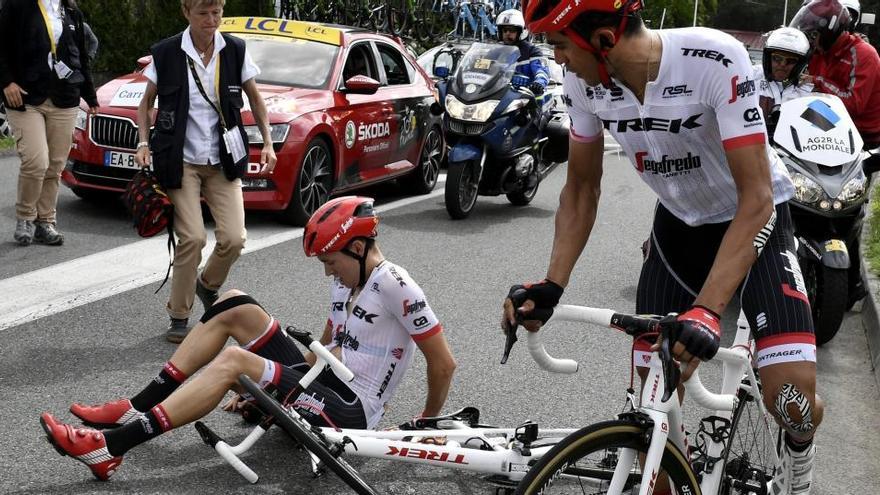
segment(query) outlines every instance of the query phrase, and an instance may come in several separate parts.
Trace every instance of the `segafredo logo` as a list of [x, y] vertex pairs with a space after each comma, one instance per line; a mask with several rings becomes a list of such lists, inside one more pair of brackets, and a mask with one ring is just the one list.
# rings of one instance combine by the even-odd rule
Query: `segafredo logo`
[[354, 146], [356, 139], [355, 125], [353, 121], [348, 121], [345, 128], [345, 144], [346, 148], [350, 149]]
[[361, 141], [384, 137], [390, 135], [390, 126], [388, 122], [379, 122], [368, 124], [362, 123], [358, 126], [357, 139]]

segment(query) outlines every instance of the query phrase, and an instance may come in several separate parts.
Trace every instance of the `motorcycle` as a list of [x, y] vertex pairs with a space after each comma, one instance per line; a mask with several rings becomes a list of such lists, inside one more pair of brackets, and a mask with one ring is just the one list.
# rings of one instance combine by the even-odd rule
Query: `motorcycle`
[[822, 345], [830, 341], [838, 332], [845, 313], [865, 294], [859, 258], [859, 242], [868, 196], [870, 170], [865, 170], [867, 153], [862, 150], [863, 141], [840, 99], [833, 95], [813, 94], [785, 102], [767, 122], [772, 129], [774, 148], [787, 167], [795, 187], [795, 196], [789, 203], [794, 226], [798, 260], [802, 271], [804, 285], [811, 307], [817, 344]]
[[445, 112], [444, 125], [450, 147], [445, 192], [445, 206], [452, 219], [462, 219], [470, 216], [479, 195], [494, 196], [504, 194], [511, 203], [518, 206], [529, 204], [536, 195], [540, 181], [561, 162], [567, 160], [569, 123], [567, 113], [556, 110], [556, 100], [552, 98], [537, 98], [526, 86], [527, 78], [514, 73], [520, 51], [516, 46], [496, 44], [474, 43], [461, 58], [453, 75], [443, 66], [435, 66], [440, 102], [433, 110], [438, 115]]

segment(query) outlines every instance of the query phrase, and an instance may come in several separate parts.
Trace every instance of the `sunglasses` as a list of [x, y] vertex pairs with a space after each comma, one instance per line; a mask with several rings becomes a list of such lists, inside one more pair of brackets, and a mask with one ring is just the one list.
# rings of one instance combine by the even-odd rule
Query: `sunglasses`
[[793, 65], [797, 63], [799, 59], [796, 57], [787, 57], [775, 54], [771, 56], [772, 62], [777, 64], [786, 65]]

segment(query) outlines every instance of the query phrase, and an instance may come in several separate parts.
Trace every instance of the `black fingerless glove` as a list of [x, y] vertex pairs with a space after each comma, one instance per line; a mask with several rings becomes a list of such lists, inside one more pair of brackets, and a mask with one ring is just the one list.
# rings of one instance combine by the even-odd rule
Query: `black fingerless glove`
[[511, 286], [508, 297], [512, 302], [515, 308], [520, 307], [527, 300], [532, 300], [535, 304], [535, 310], [529, 314], [535, 317], [530, 319], [528, 315], [523, 315], [525, 320], [534, 319], [539, 320], [545, 324], [552, 314], [552, 308], [557, 305], [564, 291], [563, 287], [549, 280], [545, 279], [539, 282], [529, 284], [515, 285]]
[[670, 338], [684, 345], [687, 351], [695, 357], [703, 361], [707, 361], [714, 357], [718, 350], [720, 342], [720, 317], [713, 311], [702, 306], [695, 306], [682, 314], [665, 318], [661, 325], [673, 325], [673, 330], [670, 334]]

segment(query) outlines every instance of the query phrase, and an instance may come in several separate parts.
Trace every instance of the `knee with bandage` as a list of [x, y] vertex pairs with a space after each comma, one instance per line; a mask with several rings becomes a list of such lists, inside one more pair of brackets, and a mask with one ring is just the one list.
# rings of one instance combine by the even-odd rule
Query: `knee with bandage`
[[815, 427], [813, 405], [810, 399], [798, 389], [798, 387], [790, 383], [786, 383], [782, 386], [773, 403], [773, 410], [781, 426], [790, 434], [796, 437], [810, 437]]

